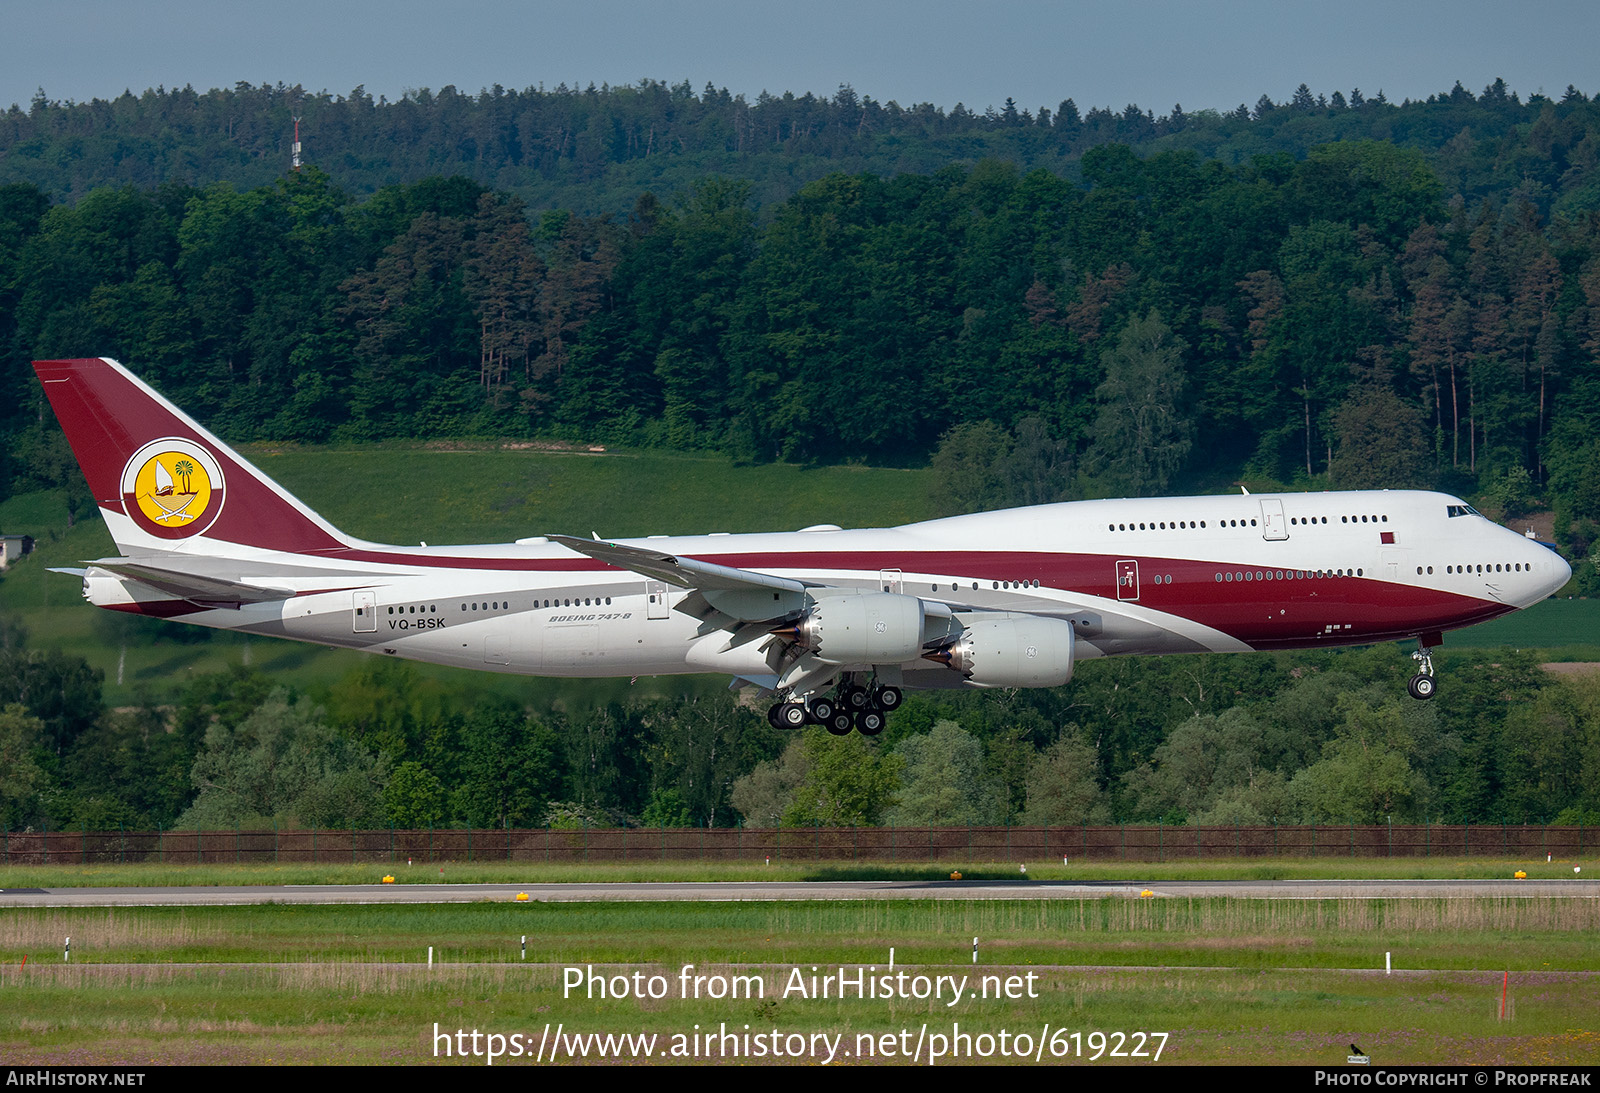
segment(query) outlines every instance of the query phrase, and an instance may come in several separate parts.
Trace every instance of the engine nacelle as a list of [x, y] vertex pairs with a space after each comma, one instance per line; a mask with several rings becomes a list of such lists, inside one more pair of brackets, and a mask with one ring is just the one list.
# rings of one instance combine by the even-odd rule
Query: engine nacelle
[[968, 622], [959, 639], [930, 656], [963, 674], [971, 683], [985, 687], [1056, 687], [1070, 682], [1074, 669], [1075, 635], [1072, 623], [1060, 619], [1021, 615], [1008, 615], [998, 618], [982, 618]]
[[827, 664], [891, 664], [914, 660], [922, 655], [927, 615], [923, 601], [915, 597], [891, 593], [850, 594], [818, 596], [814, 607], [791, 629], [785, 631]]

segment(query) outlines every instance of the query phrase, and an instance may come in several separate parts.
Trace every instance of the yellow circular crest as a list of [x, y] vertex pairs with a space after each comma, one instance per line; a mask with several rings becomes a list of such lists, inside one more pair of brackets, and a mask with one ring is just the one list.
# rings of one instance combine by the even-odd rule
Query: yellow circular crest
[[207, 512], [213, 488], [210, 476], [201, 460], [181, 451], [163, 451], [147, 459], [136, 472], [132, 493], [140, 511], [152, 522], [165, 527], [182, 527]]
[[167, 437], [146, 443], [127, 460], [121, 478], [121, 495], [124, 511], [142, 530], [160, 539], [182, 539], [204, 532], [219, 516], [226, 492], [223, 469], [216, 457], [203, 445], [187, 438]]

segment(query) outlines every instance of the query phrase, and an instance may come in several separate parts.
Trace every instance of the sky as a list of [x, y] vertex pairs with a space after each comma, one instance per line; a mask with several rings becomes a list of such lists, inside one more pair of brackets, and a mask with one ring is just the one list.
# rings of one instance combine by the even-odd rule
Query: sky
[[0, 107], [28, 103], [41, 87], [49, 99], [84, 101], [157, 86], [230, 87], [239, 82], [285, 84], [341, 94], [361, 85], [374, 97], [454, 84], [459, 90], [688, 80], [697, 91], [709, 82], [753, 100], [761, 91], [832, 94], [844, 83], [872, 99], [984, 110], [1013, 97], [1020, 108], [1055, 107], [1070, 96], [1081, 109], [1136, 103], [1157, 113], [1253, 105], [1262, 94], [1284, 102], [1302, 81], [1317, 93], [1382, 90], [1393, 102], [1448, 90], [1458, 80], [1475, 92], [1499, 76], [1516, 92], [1560, 95], [1570, 83], [1591, 96], [1600, 90], [1600, 3], [1547, 0], [1512, 5], [1501, 0], [1361, 0], [1190, 2], [1179, 0], [1011, 0], [1003, 4], [926, 0], [808, 0], [788, 4], [719, 0], [428, 0], [55, 0], [0, 0]]

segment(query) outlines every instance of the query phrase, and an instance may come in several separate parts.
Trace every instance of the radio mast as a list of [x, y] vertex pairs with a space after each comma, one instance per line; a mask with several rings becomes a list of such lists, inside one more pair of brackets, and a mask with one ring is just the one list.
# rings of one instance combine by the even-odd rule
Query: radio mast
[[294, 136], [292, 146], [292, 159], [291, 166], [293, 171], [298, 172], [302, 165], [301, 153], [302, 149], [299, 132], [300, 116], [293, 116]]

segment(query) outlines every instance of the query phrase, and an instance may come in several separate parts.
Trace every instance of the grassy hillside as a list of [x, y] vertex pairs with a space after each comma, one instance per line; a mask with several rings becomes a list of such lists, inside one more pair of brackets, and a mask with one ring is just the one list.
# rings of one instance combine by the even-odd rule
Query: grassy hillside
[[858, 467], [736, 466], [724, 458], [656, 452], [570, 453], [463, 448], [448, 450], [371, 446], [350, 449], [258, 448], [245, 452], [258, 466], [343, 530], [361, 537], [390, 542], [494, 542], [551, 532], [585, 534], [594, 531], [608, 538], [657, 534], [791, 530], [817, 523], [878, 527], [928, 518], [931, 472]]
[[1517, 648], [1549, 649], [1551, 660], [1600, 660], [1600, 601], [1585, 599], [1549, 599], [1525, 610], [1483, 624], [1446, 634], [1445, 647], [1488, 647], [1507, 646]]

